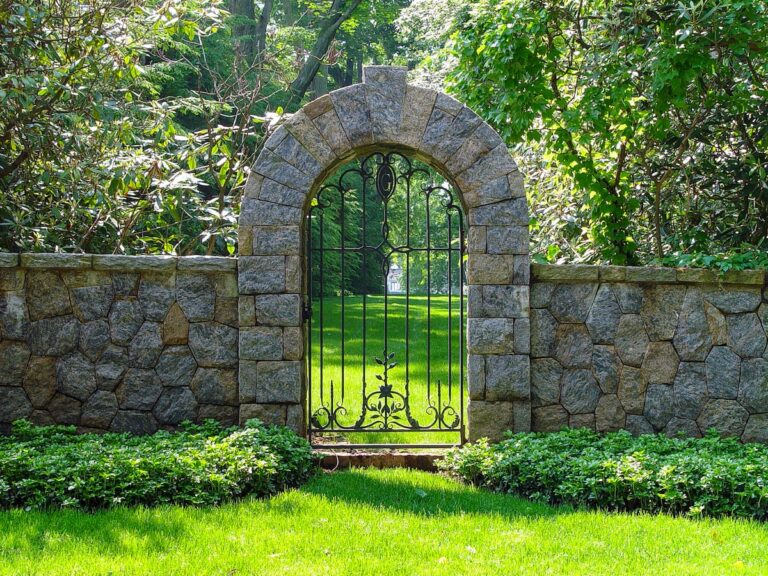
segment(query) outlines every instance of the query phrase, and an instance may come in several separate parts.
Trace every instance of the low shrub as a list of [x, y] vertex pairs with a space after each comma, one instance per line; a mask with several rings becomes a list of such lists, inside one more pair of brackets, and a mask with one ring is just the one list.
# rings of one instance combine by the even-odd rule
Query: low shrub
[[268, 427], [254, 420], [244, 428], [225, 428], [212, 421], [199, 425], [184, 424], [179, 432], [159, 432], [150, 436], [136, 436], [128, 434], [77, 434], [73, 426], [36, 427], [26, 421], [15, 421], [11, 435], [0, 438], [0, 508], [22, 507], [30, 509], [66, 507], [88, 510], [116, 506], [173, 504], [194, 505], [213, 505], [248, 495], [265, 496], [303, 482], [314, 472], [315, 462], [308, 443], [289, 430], [281, 427]]
[[768, 520], [768, 445], [745, 444], [710, 433], [703, 438], [669, 438], [660, 434], [635, 437], [624, 431], [600, 435], [588, 430], [580, 429], [551, 433], [523, 433], [511, 435], [506, 441], [492, 445], [485, 441], [452, 450], [438, 465], [440, 469], [473, 484], [549, 503], [612, 510], [638, 510], [697, 516], [728, 516]]

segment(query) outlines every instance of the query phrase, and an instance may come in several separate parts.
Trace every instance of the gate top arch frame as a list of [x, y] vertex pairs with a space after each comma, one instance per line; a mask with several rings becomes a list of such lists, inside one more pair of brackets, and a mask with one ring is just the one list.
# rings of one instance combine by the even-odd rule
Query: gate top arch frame
[[306, 420], [303, 315], [303, 301], [307, 285], [302, 230], [309, 203], [327, 176], [343, 163], [374, 151], [399, 150], [434, 167], [453, 185], [468, 217], [467, 260], [468, 434], [471, 440], [486, 436], [497, 440], [507, 430], [524, 431], [531, 430], [528, 212], [521, 175], [499, 135], [470, 109], [448, 95], [407, 83], [405, 67], [371, 66], [364, 68], [363, 83], [337, 90], [308, 103], [270, 136], [253, 167], [242, 200], [239, 227], [238, 281], [240, 334], [239, 349], [239, 398], [241, 423], [253, 417], [283, 423], [303, 434]]

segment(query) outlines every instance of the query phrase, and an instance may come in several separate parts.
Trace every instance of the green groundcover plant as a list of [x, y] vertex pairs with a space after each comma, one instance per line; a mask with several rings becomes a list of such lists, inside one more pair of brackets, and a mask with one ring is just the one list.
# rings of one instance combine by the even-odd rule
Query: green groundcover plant
[[308, 443], [286, 428], [266, 426], [256, 420], [249, 421], [245, 428], [225, 428], [212, 420], [200, 425], [184, 424], [179, 432], [159, 432], [150, 436], [111, 433], [105, 434], [77, 434], [73, 426], [37, 427], [24, 420], [14, 423], [11, 436], [0, 437], [0, 508], [28, 508], [66, 507], [87, 510], [118, 506], [174, 504], [191, 505], [213, 505], [248, 495], [265, 496], [302, 483], [314, 472], [316, 464]]
[[757, 444], [742, 444], [734, 439], [721, 438], [712, 431], [703, 438], [671, 438], [661, 435], [647, 435], [635, 437], [624, 431], [600, 435], [584, 428], [553, 433], [523, 433], [511, 435], [507, 440], [493, 445], [484, 440], [452, 451], [438, 465], [442, 470], [467, 482], [501, 492], [510, 493], [549, 503], [610, 510], [639, 510], [696, 516], [728, 516], [768, 520], [768, 446]]

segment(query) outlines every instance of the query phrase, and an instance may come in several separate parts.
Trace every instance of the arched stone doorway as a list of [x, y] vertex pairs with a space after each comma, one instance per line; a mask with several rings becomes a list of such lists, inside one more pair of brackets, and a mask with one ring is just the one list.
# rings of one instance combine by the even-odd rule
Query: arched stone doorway
[[445, 94], [407, 84], [405, 67], [366, 67], [363, 83], [335, 91], [306, 105], [270, 136], [255, 164], [242, 201], [239, 234], [239, 291], [240, 327], [239, 384], [241, 422], [251, 417], [285, 423], [302, 433], [306, 422], [303, 311], [306, 283], [302, 228], [310, 201], [327, 176], [345, 161], [379, 150], [399, 150], [430, 165], [447, 178], [458, 192], [469, 221], [467, 237], [467, 386], [469, 391], [468, 422], [470, 440], [484, 436], [498, 439], [504, 430], [530, 430], [530, 361], [528, 215], [522, 177], [498, 134], [467, 107]]

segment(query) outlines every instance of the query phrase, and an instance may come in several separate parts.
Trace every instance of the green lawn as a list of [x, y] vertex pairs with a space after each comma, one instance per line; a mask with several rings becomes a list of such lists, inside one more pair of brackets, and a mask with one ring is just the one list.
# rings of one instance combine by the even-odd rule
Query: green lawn
[[517, 498], [482, 492], [436, 475], [402, 470], [366, 470], [320, 475], [302, 489], [281, 494], [270, 500], [251, 500], [218, 508], [196, 509], [178, 508], [118, 510], [89, 514], [66, 511], [44, 513], [16, 511], [0, 513], [0, 575], [101, 574], [224, 575], [377, 575], [559, 575], [768, 574], [768, 526], [732, 520], [696, 521], [673, 517], [582, 512], [533, 504]]
[[[459, 373], [463, 357], [460, 342], [459, 296], [454, 295], [450, 303], [447, 296], [433, 296], [429, 308], [426, 296], [411, 296], [409, 302], [409, 344], [406, 348], [406, 297], [400, 295], [388, 297], [387, 351], [393, 354], [397, 366], [389, 371], [389, 382], [395, 391], [404, 392], [406, 365], [409, 374], [412, 415], [422, 425], [433, 420], [434, 416], [428, 412], [428, 391], [433, 405], [452, 406], [459, 412]], [[321, 376], [326, 403], [330, 404], [330, 383], [334, 382], [334, 405], [340, 400], [342, 377], [341, 349], [344, 344], [344, 405], [348, 412], [340, 418], [344, 425], [352, 425], [360, 415], [364, 369], [369, 393], [380, 385], [376, 375], [381, 373], [381, 367], [375, 363], [375, 357], [382, 358], [385, 345], [384, 300], [383, 296], [367, 296], [366, 301], [366, 355], [363, 359], [363, 297], [346, 295], [343, 338], [341, 326], [341, 297], [327, 297], [313, 300], [312, 339], [312, 408], [320, 407]], [[371, 433], [344, 434], [352, 443], [459, 443], [459, 432]], [[323, 371], [320, 370], [321, 312], [322, 317]], [[453, 312], [449, 316], [449, 304]], [[449, 364], [449, 342], [451, 355]]]

